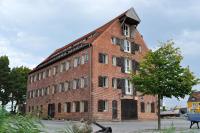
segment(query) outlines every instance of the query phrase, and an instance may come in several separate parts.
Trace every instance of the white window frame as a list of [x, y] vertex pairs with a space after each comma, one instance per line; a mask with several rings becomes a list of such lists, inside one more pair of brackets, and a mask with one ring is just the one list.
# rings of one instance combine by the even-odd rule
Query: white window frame
[[64, 87], [65, 91], [68, 91], [69, 89], [69, 82], [67, 81], [64, 83]]
[[71, 107], [72, 105], [71, 112], [76, 112], [76, 103], [74, 102], [72, 102], [72, 103]]
[[67, 110], [67, 103], [64, 103], [64, 111], [66, 114]]
[[70, 62], [68, 60], [65, 65], [66, 68], [65, 69], [66, 71], [70, 69]]
[[125, 80], [125, 94], [130, 95], [134, 94], [133, 93], [133, 85], [132, 85], [130, 80], [126, 79]]
[[124, 40], [124, 52], [131, 53], [131, 42], [127, 40]]
[[81, 79], [80, 77], [80, 88], [84, 88], [85, 84], [83, 76]]
[[77, 80], [73, 80], [73, 89], [77, 89]]
[[80, 104], [80, 112], [84, 112], [84, 101], [81, 101]]
[[81, 63], [82, 65], [85, 64], [85, 55], [82, 55], [81, 58]]
[[111, 43], [115, 45], [117, 44], [117, 40], [116, 37], [112, 37], [111, 39]]
[[124, 61], [125, 65], [125, 73], [130, 73], [132, 69], [132, 61], [130, 59], [126, 58], [125, 59], [125, 63]]
[[123, 35], [127, 37], [130, 37], [130, 26], [129, 25], [124, 23], [123, 26], [123, 30], [122, 28], [123, 32]]
[[57, 73], [57, 68], [58, 70], [57, 66], [54, 66], [53, 69], [53, 75], [56, 75]]
[[113, 66], [117, 66], [117, 58], [118, 57], [114, 56], [112, 58], [112, 64]]
[[113, 88], [116, 89], [117, 89], [117, 78], [113, 78], [112, 83], [113, 81], [112, 85], [113, 83]]
[[74, 59], [74, 65], [73, 63], [74, 67], [76, 67], [78, 66], [78, 57], [77, 57], [75, 58]]
[[60, 70], [60, 72], [64, 72], [66, 69], [66, 62], [62, 62], [64, 63], [61, 63]]
[[146, 105], [146, 109], [145, 109], [147, 113], [151, 113], [151, 104], [148, 102]]
[[108, 77], [107, 76], [103, 76], [103, 86], [102, 84], [103, 88], [108, 88]]
[[103, 60], [103, 64], [108, 64], [108, 55], [106, 54], [102, 54], [103, 56], [102, 55]]

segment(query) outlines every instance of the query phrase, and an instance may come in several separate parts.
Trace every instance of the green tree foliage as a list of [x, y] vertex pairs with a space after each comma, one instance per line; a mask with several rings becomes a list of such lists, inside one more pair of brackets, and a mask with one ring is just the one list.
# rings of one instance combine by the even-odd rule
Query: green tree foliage
[[7, 56], [1, 56], [0, 59], [0, 100], [2, 104], [2, 108], [3, 107], [9, 102], [9, 97], [10, 91], [8, 85], [9, 87], [9, 75], [10, 71], [9, 64], [9, 60]]
[[172, 41], [167, 41], [166, 43], [162, 43], [161, 47], [159, 48], [155, 51], [154, 52], [150, 51], [148, 53], [145, 57], [143, 61], [141, 62], [138, 75], [132, 75], [132, 82], [134, 85], [137, 91], [141, 92], [144, 94], [158, 96], [158, 129], [160, 129], [160, 101], [163, 97], [167, 97], [170, 98], [174, 96], [174, 97], [179, 98], [184, 98], [185, 96], [190, 94], [194, 85], [198, 84], [199, 80], [200, 79], [197, 79], [189, 69], [189, 67], [183, 67], [181, 66], [181, 62], [183, 58], [181, 55], [180, 50], [179, 48], [174, 48], [174, 42]]
[[11, 101], [15, 101], [16, 103], [14, 107], [14, 112], [16, 111], [16, 107], [20, 104], [23, 104], [24, 103], [26, 99], [27, 83], [28, 78], [28, 74], [31, 70], [29, 68], [21, 66], [22, 67], [16, 67], [11, 70], [10, 75], [10, 83], [11, 97]]

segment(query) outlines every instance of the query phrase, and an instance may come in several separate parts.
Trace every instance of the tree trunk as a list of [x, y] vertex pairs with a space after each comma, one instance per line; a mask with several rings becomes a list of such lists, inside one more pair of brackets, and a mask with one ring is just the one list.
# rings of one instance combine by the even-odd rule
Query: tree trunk
[[162, 129], [161, 128], [161, 124], [160, 111], [160, 101], [161, 97], [162, 96], [158, 95], [158, 106], [157, 107], [158, 111], [158, 115], [157, 113], [158, 117], [158, 130]]

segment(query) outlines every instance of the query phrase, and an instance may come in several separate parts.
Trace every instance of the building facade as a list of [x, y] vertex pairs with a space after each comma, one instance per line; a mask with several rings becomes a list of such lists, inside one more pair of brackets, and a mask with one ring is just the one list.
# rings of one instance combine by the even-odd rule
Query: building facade
[[190, 96], [187, 102], [187, 104], [188, 112], [193, 113], [200, 113], [200, 91], [196, 91], [198, 92], [193, 92]]
[[138, 92], [135, 89], [129, 80], [131, 74], [137, 74], [139, 63], [142, 59], [148, 50], [143, 38], [136, 28], [140, 22], [140, 20], [133, 8], [131, 8], [109, 22], [97, 29], [61, 48], [55, 51], [34, 69], [30, 72], [28, 80], [26, 109], [27, 113], [34, 113], [42, 117], [46, 117], [48, 116], [57, 119], [72, 119], [77, 120], [82, 118], [86, 119], [109, 120], [142, 119], [157, 119], [156, 101], [156, 97], [148, 95], [143, 96]]

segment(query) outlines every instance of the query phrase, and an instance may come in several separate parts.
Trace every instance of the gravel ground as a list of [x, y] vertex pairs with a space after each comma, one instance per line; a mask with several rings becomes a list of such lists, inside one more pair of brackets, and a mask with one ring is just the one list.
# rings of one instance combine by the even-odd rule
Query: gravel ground
[[[108, 126], [112, 127], [113, 133], [153, 133], [151, 132], [156, 133], [155, 129], [157, 128], [157, 121], [152, 120], [144, 121], [133, 120], [131, 121], [113, 122], [98, 122], [104, 126]], [[163, 119], [161, 122], [162, 128], [168, 128], [172, 126], [170, 125], [174, 125], [176, 128], [177, 133], [181, 132], [186, 133], [200, 133], [200, 129], [198, 130], [196, 125], [195, 124], [192, 130], [189, 129], [190, 122], [182, 118], [175, 118], [173, 119]], [[48, 133], [54, 133], [63, 129], [64, 128], [65, 128], [67, 121], [58, 121], [56, 120], [52, 121], [46, 120], [42, 120], [42, 122], [45, 126]], [[92, 125], [93, 129], [93, 131], [95, 131], [99, 130], [99, 127]]]

